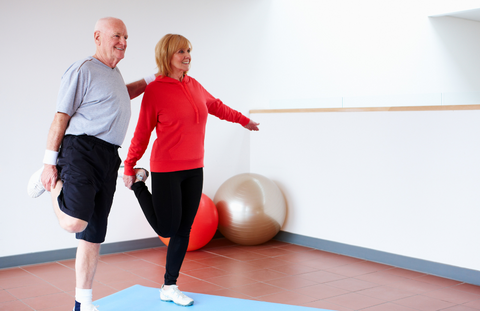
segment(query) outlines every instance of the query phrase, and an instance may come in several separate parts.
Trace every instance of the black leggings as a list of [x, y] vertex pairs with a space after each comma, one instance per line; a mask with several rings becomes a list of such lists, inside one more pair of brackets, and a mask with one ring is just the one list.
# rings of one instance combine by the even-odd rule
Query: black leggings
[[132, 184], [132, 188], [138, 200], [147, 220], [156, 233], [163, 237], [170, 237], [167, 253], [165, 278], [164, 285], [175, 285], [188, 247], [190, 232], [201, 199], [203, 184], [203, 168], [165, 173], [158, 173], [152, 172], [152, 195], [143, 181]]

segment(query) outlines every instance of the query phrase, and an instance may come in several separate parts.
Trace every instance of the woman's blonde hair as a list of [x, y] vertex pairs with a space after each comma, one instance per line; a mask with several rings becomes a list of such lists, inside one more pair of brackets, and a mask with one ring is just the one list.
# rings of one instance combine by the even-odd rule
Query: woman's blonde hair
[[193, 49], [190, 41], [181, 35], [175, 34], [167, 34], [158, 42], [155, 48], [155, 55], [157, 66], [159, 71], [159, 75], [168, 76], [172, 73], [172, 70], [170, 64], [172, 57], [178, 50], [185, 49]]

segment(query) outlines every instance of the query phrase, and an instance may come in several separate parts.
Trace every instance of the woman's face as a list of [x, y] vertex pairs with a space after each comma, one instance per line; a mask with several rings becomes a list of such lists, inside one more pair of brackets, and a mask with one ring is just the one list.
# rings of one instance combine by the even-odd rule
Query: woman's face
[[177, 72], [181, 71], [182, 73], [188, 71], [190, 67], [191, 57], [190, 52], [190, 48], [186, 49], [181, 49], [174, 53], [172, 57], [170, 65], [171, 65], [172, 70]]

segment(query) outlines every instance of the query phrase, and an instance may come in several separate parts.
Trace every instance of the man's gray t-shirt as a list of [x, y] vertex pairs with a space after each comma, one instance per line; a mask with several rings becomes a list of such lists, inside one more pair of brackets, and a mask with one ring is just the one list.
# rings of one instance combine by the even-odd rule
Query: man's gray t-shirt
[[87, 134], [119, 146], [123, 143], [127, 130], [131, 114], [130, 98], [123, 78], [118, 68], [111, 68], [92, 57], [88, 57], [71, 65], [63, 75], [57, 102], [57, 112], [67, 113], [71, 118], [65, 134], [78, 135]]

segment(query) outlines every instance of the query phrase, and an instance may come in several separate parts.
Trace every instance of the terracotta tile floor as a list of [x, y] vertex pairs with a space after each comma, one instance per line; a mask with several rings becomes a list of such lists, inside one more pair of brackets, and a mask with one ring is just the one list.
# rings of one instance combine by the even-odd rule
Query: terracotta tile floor
[[[340, 311], [360, 310], [373, 311], [428, 311], [432, 310], [471, 311], [480, 310], [480, 287], [455, 281], [304, 247], [273, 240], [261, 246], [238, 246], [225, 239], [215, 239], [201, 250], [187, 253], [178, 286], [184, 291], [288, 304]], [[74, 292], [74, 260], [64, 261], [0, 270], [0, 310], [17, 311], [30, 310], [69, 311], [73, 308]], [[94, 288], [94, 301], [136, 284], [152, 287], [160, 287], [163, 279], [166, 247], [156, 248], [102, 256], [98, 267]]]

